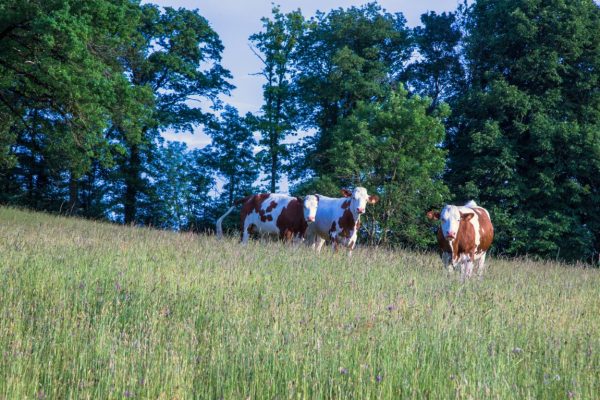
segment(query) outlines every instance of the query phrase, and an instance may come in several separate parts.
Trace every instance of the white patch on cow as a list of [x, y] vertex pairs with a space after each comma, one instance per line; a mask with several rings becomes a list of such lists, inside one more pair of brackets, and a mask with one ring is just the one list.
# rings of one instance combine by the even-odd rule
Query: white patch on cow
[[457, 236], [460, 222], [460, 213], [458, 207], [451, 205], [446, 205], [441, 212], [440, 216], [442, 231], [444, 238], [448, 239], [449, 232]]
[[316, 214], [319, 202], [317, 197], [314, 195], [307, 195], [304, 199], [303, 204], [305, 221], [312, 224], [316, 218]]
[[471, 200], [465, 204], [464, 207], [471, 208], [479, 208], [479, 207], [474, 200]]
[[477, 213], [472, 209], [476, 208], [480, 209], [475, 202], [471, 199], [465, 206], [461, 207], [461, 212], [464, 214], [473, 214], [473, 216], [469, 221], [474, 228], [476, 249], [478, 249], [481, 241], [481, 233], [480, 228], [479, 217]]

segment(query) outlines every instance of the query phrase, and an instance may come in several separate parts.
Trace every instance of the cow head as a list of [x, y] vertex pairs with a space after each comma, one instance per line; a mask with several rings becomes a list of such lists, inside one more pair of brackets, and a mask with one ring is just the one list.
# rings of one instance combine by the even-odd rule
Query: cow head
[[304, 218], [307, 223], [311, 223], [315, 221], [318, 204], [318, 200], [317, 196], [313, 195], [307, 195], [303, 201], [303, 206]]
[[366, 210], [366, 204], [374, 204], [379, 201], [379, 197], [375, 195], [368, 195], [367, 190], [363, 187], [357, 187], [351, 192], [345, 189], [342, 189], [342, 196], [350, 198], [350, 202], [349, 206], [350, 210], [354, 215], [358, 215], [363, 214]]
[[426, 216], [430, 219], [436, 220], [440, 219], [441, 223], [442, 233], [445, 239], [450, 240], [454, 240], [458, 233], [461, 220], [462, 221], [468, 221], [474, 216], [473, 212], [461, 212], [458, 206], [451, 205], [446, 205], [441, 212], [429, 211]]

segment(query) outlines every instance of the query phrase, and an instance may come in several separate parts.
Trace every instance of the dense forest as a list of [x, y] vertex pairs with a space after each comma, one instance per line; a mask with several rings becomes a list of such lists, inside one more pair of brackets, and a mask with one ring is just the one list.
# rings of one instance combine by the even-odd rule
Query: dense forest
[[[388, 13], [376, 3], [304, 16], [300, 10], [285, 14], [277, 7], [262, 20], [262, 29], [247, 39], [260, 61], [264, 100], [259, 113], [243, 115], [224, 100], [233, 88], [231, 73], [220, 64], [224, 45], [201, 11], [160, 7], [131, 0], [0, 0], [0, 203], [96, 219], [179, 230], [210, 231], [216, 218], [236, 199], [253, 192], [277, 191], [282, 178], [289, 180], [292, 194], [337, 195], [342, 187], [364, 186], [382, 200], [368, 210], [362, 229], [362, 243], [427, 248], [436, 240], [425, 212], [443, 205], [473, 199], [490, 211], [497, 233], [493, 249], [496, 254], [592, 261], [600, 258], [600, 7], [592, 0], [477, 0], [457, 6], [453, 13], [423, 13], [419, 27], [409, 27], [401, 13]], [[201, 128], [213, 141], [203, 149], [188, 149], [184, 143], [164, 141], [162, 131], [191, 132]]]

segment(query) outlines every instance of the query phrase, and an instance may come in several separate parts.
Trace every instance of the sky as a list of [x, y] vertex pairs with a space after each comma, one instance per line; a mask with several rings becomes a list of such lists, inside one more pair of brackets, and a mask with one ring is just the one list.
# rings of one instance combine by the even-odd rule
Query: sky
[[[222, 65], [231, 72], [233, 78], [230, 82], [236, 87], [229, 96], [222, 96], [223, 102], [237, 108], [241, 116], [248, 112], [258, 112], [262, 103], [262, 88], [263, 82], [260, 76], [253, 75], [261, 70], [261, 63], [249, 46], [249, 36], [262, 30], [261, 17], [270, 16], [273, 4], [279, 5], [283, 14], [300, 8], [305, 18], [313, 16], [317, 10], [325, 12], [333, 9], [364, 5], [369, 1], [335, 0], [282, 0], [278, 1], [264, 0], [151, 0], [150, 2], [165, 7], [197, 9], [221, 38], [224, 48], [222, 55]], [[379, 5], [390, 13], [402, 12], [407, 20], [407, 25], [413, 27], [420, 24], [420, 15], [429, 11], [454, 11], [461, 0], [378, 0]], [[166, 132], [162, 135], [168, 140], [185, 142], [191, 148], [205, 147], [211, 140], [202, 132], [202, 128], [197, 128], [194, 134]]]

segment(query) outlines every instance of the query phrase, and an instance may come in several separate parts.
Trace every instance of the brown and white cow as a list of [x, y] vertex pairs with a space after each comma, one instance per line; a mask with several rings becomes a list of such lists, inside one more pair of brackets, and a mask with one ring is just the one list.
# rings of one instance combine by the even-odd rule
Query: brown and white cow
[[[248, 196], [235, 202], [235, 205], [242, 205], [241, 214], [241, 242], [245, 244], [253, 232], [279, 235], [280, 239], [290, 241], [295, 239], [304, 240], [308, 224], [314, 222], [318, 203], [316, 196], [312, 195], [307, 196], [303, 199], [282, 194], [270, 193], [263, 193]], [[225, 214], [218, 219], [216, 225], [218, 237], [222, 237], [222, 221], [236, 206], [232, 206]]]
[[307, 237], [307, 242], [320, 251], [326, 240], [330, 240], [335, 251], [339, 245], [346, 247], [350, 256], [356, 244], [358, 229], [360, 225], [360, 215], [366, 211], [367, 204], [374, 204], [380, 199], [375, 195], [369, 196], [366, 189], [362, 187], [357, 187], [351, 192], [345, 189], [342, 189], [343, 198], [333, 198], [317, 195], [319, 203], [317, 210], [315, 222], [309, 226]]
[[477, 205], [473, 200], [462, 206], [446, 205], [441, 212], [429, 211], [427, 217], [433, 220], [441, 219], [441, 225], [436, 233], [444, 266], [451, 273], [455, 267], [460, 266], [463, 277], [470, 277], [473, 272], [474, 266], [480, 276], [483, 272], [486, 254], [492, 243], [494, 231], [488, 211]]

